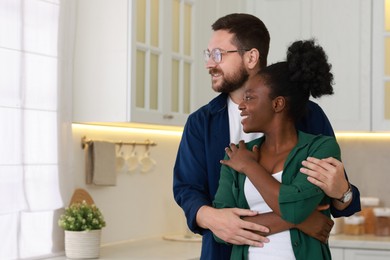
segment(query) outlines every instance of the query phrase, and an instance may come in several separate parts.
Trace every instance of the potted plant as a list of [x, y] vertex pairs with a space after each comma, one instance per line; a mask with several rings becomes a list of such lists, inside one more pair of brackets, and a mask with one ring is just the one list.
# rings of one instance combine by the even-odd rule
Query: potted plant
[[60, 217], [58, 221], [58, 225], [65, 230], [65, 248], [66, 256], [73, 259], [88, 258], [98, 258], [100, 253], [100, 244], [101, 230], [106, 224], [103, 216], [100, 210], [96, 206], [95, 204], [89, 204], [84, 200], [81, 202], [76, 202], [71, 204]]

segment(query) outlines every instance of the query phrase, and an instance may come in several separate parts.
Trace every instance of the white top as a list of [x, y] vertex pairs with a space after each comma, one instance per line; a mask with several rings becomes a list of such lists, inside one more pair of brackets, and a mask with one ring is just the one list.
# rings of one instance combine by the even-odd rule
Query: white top
[[248, 142], [260, 137], [264, 134], [260, 133], [245, 133], [242, 126], [241, 121], [240, 111], [238, 108], [238, 104], [236, 104], [232, 101], [230, 97], [228, 99], [228, 110], [229, 122], [230, 138], [230, 142], [233, 143], [238, 144], [240, 140], [245, 140], [243, 141]]
[[[264, 243], [264, 248], [249, 246], [248, 258], [250, 260], [254, 259], [269, 260], [283, 260], [296, 259], [292, 247], [290, 234], [289, 230], [281, 232], [268, 236], [270, 243]], [[271, 212], [272, 210], [264, 200], [261, 195], [249, 179], [250, 178], [246, 178], [244, 185], [244, 190], [246, 199], [251, 210], [257, 211], [263, 213]], [[283, 171], [281, 171], [272, 175], [275, 179], [281, 182], [282, 175]]]

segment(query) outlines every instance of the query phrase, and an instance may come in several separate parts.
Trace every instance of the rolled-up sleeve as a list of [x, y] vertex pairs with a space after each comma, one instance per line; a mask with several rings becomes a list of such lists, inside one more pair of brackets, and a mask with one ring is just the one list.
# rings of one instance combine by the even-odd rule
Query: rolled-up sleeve
[[[300, 172], [301, 162], [309, 156], [320, 159], [324, 158], [333, 157], [340, 160], [340, 149], [335, 139], [331, 137], [318, 136], [310, 140], [306, 143], [300, 144], [296, 148], [290, 155], [286, 162], [286, 166], [284, 170], [282, 182], [279, 193], [279, 203], [281, 214], [283, 219], [291, 223], [297, 224], [302, 222], [321, 204], [329, 204], [330, 200], [321, 189], [308, 181], [306, 175]], [[300, 139], [304, 139], [303, 135], [300, 135]]]

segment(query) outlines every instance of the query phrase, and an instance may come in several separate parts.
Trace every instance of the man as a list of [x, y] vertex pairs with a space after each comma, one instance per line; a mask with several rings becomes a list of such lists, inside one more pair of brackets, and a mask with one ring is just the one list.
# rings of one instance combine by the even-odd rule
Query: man
[[[283, 220], [274, 218], [270, 222], [255, 221], [256, 217], [261, 220], [262, 214], [242, 209], [216, 209], [211, 206], [217, 189], [220, 173], [220, 161], [225, 155], [224, 149], [231, 143], [237, 143], [241, 140], [250, 141], [261, 134], [245, 134], [242, 129], [238, 105], [243, 97], [243, 86], [247, 79], [266, 66], [270, 39], [268, 31], [262, 21], [252, 15], [244, 14], [231, 14], [217, 20], [212, 26], [213, 32], [205, 53], [206, 61], [206, 66], [211, 76], [213, 90], [222, 93], [209, 103], [190, 115], [185, 126], [174, 169], [174, 177], [173, 188], [175, 200], [184, 210], [189, 228], [196, 233], [203, 234], [201, 259], [229, 259], [231, 247], [217, 243], [213, 238], [212, 231], [221, 239], [232, 244], [246, 244], [256, 246], [261, 246], [269, 240], [258, 232], [270, 231], [265, 226], [273, 227], [283, 226]], [[309, 157], [303, 164], [302, 172], [309, 175], [309, 180], [322, 189], [332, 200], [331, 211], [333, 216], [348, 216], [360, 210], [360, 197], [358, 189], [347, 182], [342, 163], [332, 158], [321, 160]], [[297, 128], [305, 132], [314, 134], [335, 135], [326, 116], [320, 107], [313, 102], [309, 102], [307, 115], [299, 124]], [[316, 225], [312, 218], [305, 221], [307, 225]]]

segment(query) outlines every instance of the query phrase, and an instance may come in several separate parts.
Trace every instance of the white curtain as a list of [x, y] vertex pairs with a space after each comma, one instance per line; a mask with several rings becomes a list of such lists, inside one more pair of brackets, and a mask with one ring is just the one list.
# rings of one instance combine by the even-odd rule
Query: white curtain
[[62, 195], [69, 192], [66, 188], [71, 181], [65, 173], [69, 168], [71, 145], [70, 102], [70, 64], [67, 33], [66, 21], [71, 18], [65, 3], [70, 0], [0, 0], [0, 171], [0, 259], [31, 259], [63, 251], [62, 234], [57, 225], [57, 219], [64, 205]]

